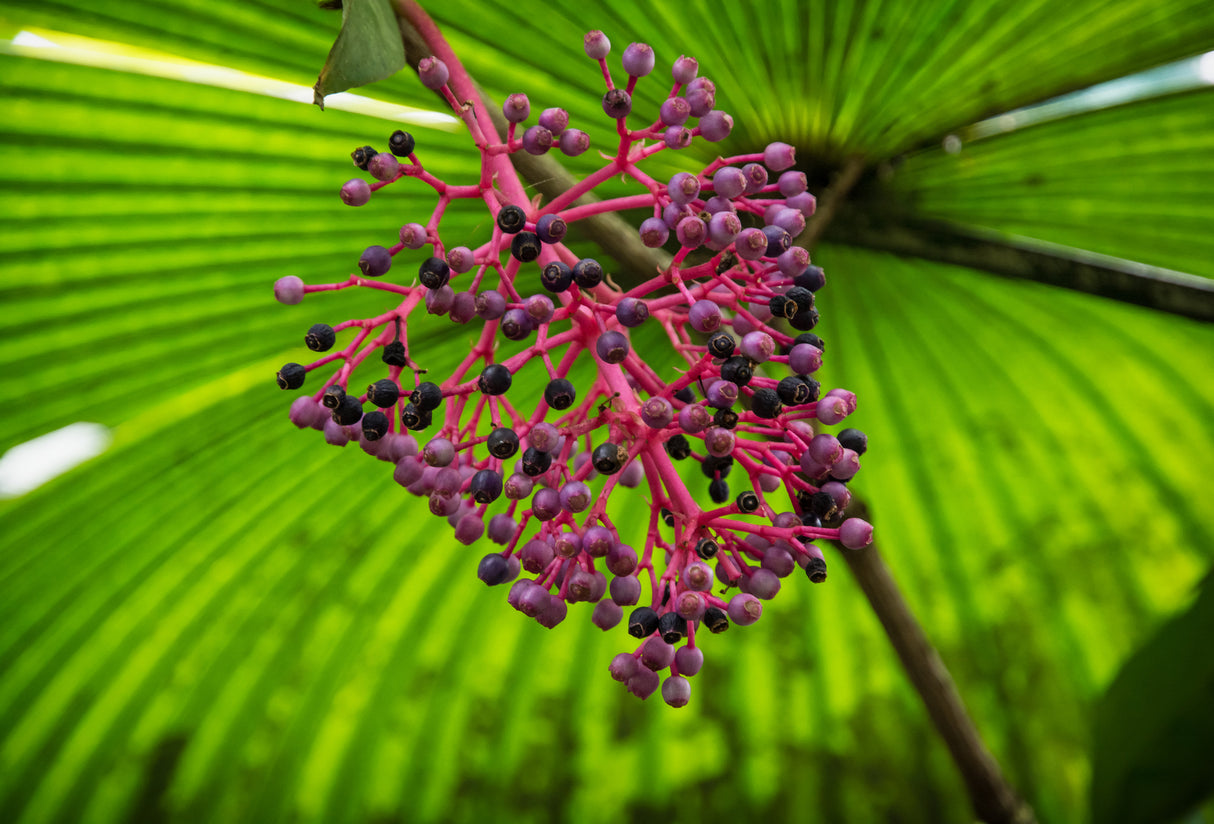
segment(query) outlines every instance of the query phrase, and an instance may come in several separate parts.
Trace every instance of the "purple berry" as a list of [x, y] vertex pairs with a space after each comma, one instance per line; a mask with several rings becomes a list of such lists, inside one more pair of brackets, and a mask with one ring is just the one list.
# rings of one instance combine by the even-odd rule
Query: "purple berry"
[[359, 207], [369, 202], [372, 192], [370, 185], [364, 180], [359, 178], [347, 181], [342, 187], [340, 193], [341, 200], [348, 206]]
[[660, 637], [655, 635], [648, 638], [642, 646], [640, 660], [644, 665], [653, 670], [660, 670], [666, 668], [673, 662], [675, 654], [675, 648]]
[[419, 61], [417, 69], [422, 83], [427, 89], [438, 90], [447, 84], [449, 77], [448, 67], [440, 59], [433, 57], [425, 57]]
[[702, 245], [707, 235], [707, 228], [704, 222], [698, 217], [692, 216], [681, 219], [676, 229], [676, 236], [680, 245], [689, 248], [695, 248]]
[[679, 708], [686, 706], [690, 699], [691, 687], [688, 679], [680, 675], [674, 675], [665, 679], [661, 687], [662, 698], [670, 707]]
[[678, 421], [681, 429], [688, 434], [695, 434], [702, 431], [712, 424], [713, 416], [704, 405], [697, 404], [688, 404], [678, 413]]
[[808, 264], [810, 259], [809, 253], [804, 247], [792, 246], [777, 257], [777, 264], [781, 273], [789, 277], [794, 277], [804, 271]]
[[764, 149], [764, 163], [767, 168], [773, 171], [780, 171], [790, 168], [795, 164], [795, 148], [789, 144], [778, 142], [773, 142]]
[[747, 178], [742, 169], [735, 167], [727, 166], [715, 171], [712, 182], [714, 191], [718, 196], [732, 199], [742, 194], [747, 184]]
[[682, 617], [689, 621], [693, 621], [701, 619], [708, 605], [701, 593], [689, 590], [681, 593], [675, 601], [675, 610]]
[[630, 350], [630, 345], [626, 336], [618, 331], [612, 330], [601, 335], [596, 342], [596, 352], [603, 361], [609, 364], [619, 364], [625, 360]]
[[453, 289], [449, 284], [444, 284], [438, 288], [427, 290], [424, 301], [428, 314], [442, 315], [447, 313], [453, 305], [455, 296]]
[[563, 218], [555, 214], [548, 214], [540, 217], [536, 223], [536, 234], [543, 243], [553, 244], [560, 242], [567, 233], [568, 227]]
[[641, 419], [649, 426], [655, 429], [662, 429], [669, 425], [673, 419], [674, 411], [669, 401], [662, 397], [651, 397], [641, 406]]
[[400, 172], [400, 164], [394, 155], [387, 153], [378, 153], [372, 157], [368, 164], [368, 172], [378, 180], [386, 182], [394, 180]]
[[597, 30], [593, 30], [584, 35], [584, 49], [587, 56], [595, 60], [600, 60], [606, 57], [610, 52], [610, 42], [606, 35], [601, 31]]
[[500, 330], [507, 339], [516, 341], [525, 339], [534, 329], [532, 319], [526, 309], [516, 307], [506, 311], [501, 321]]
[[616, 88], [607, 91], [603, 96], [602, 105], [604, 112], [613, 119], [625, 118], [631, 112], [631, 97], [625, 90]]
[[501, 318], [506, 310], [506, 300], [497, 290], [487, 290], [477, 294], [475, 301], [476, 313], [478, 317], [487, 320], [495, 320]]
[[583, 131], [576, 129], [565, 129], [558, 138], [560, 151], [567, 156], [574, 157], [578, 156], [585, 152], [590, 146], [590, 139], [588, 134]]
[[800, 234], [804, 229], [806, 224], [805, 217], [799, 210], [790, 208], [783, 208], [777, 212], [771, 224], [782, 229], [783, 229], [791, 235], [796, 236]]
[[538, 124], [550, 131], [552, 135], [558, 136], [567, 128], [569, 120], [569, 115], [566, 110], [559, 108], [551, 108], [543, 110], [538, 119]]
[[772, 356], [775, 350], [775, 341], [770, 335], [761, 331], [753, 331], [743, 336], [739, 349], [742, 355], [757, 363], [765, 362]]
[[626, 682], [627, 689], [638, 698], [645, 700], [659, 688], [661, 677], [644, 665], [638, 665], [637, 671]]
[[686, 99], [689, 105], [690, 113], [693, 117], [701, 118], [710, 113], [715, 105], [715, 93], [713, 92], [701, 89], [687, 93]]
[[720, 307], [711, 300], [703, 299], [696, 301], [689, 309], [689, 321], [692, 327], [698, 332], [707, 333], [715, 332], [720, 327], [722, 319]]
[[556, 489], [544, 488], [536, 492], [532, 500], [532, 512], [539, 521], [550, 521], [559, 515], [562, 508], [559, 493]]
[[[492, 553], [483, 557], [478, 566], [477, 577], [488, 586], [494, 586], [502, 584], [509, 580], [509, 564], [506, 558], [498, 553]], [[457, 525], [456, 534], [458, 539], [460, 529]]]
[[708, 231], [710, 240], [722, 246], [727, 246], [734, 241], [742, 229], [741, 219], [733, 211], [722, 211], [713, 214], [708, 223]]
[[684, 85], [690, 83], [695, 79], [698, 72], [698, 62], [693, 58], [685, 56], [681, 56], [673, 62], [672, 71], [672, 75], [675, 82]]
[[666, 187], [667, 193], [673, 202], [682, 205], [687, 205], [698, 196], [701, 187], [697, 176], [686, 172], [680, 172], [672, 176]]
[[758, 260], [766, 254], [769, 243], [768, 239], [761, 229], [751, 227], [742, 230], [734, 241], [735, 251], [738, 257], [747, 260]]
[[638, 229], [641, 241], [647, 248], [659, 248], [665, 244], [669, 237], [669, 228], [661, 218], [651, 217], [643, 221]]
[[736, 214], [737, 210], [735, 205], [727, 198], [716, 195], [705, 201], [705, 211], [712, 215], [720, 213], [732, 213]]
[[701, 670], [704, 658], [702, 650], [697, 647], [684, 645], [677, 650], [675, 658], [675, 664], [681, 676], [694, 676]]
[[649, 307], [643, 300], [631, 297], [625, 297], [616, 306], [616, 318], [623, 326], [631, 328], [638, 326], [649, 317]]
[[524, 309], [534, 326], [547, 323], [551, 320], [555, 310], [553, 301], [546, 295], [538, 294], [528, 297], [524, 302]]
[[780, 590], [780, 579], [771, 569], [759, 568], [752, 573], [747, 584], [750, 594], [763, 600], [771, 600]]
[[608, 552], [606, 563], [609, 570], [615, 576], [630, 576], [638, 565], [638, 559], [636, 551], [630, 546], [625, 544], [615, 544]]
[[530, 477], [517, 473], [511, 475], [505, 482], [503, 486], [504, 493], [509, 500], [523, 500], [531, 494], [534, 484], [534, 480]]
[[499, 513], [491, 518], [488, 528], [488, 537], [494, 542], [503, 545], [507, 545], [518, 531], [519, 525], [509, 514]]
[[536, 538], [526, 543], [520, 552], [520, 561], [524, 570], [533, 573], [540, 573], [555, 557], [554, 545], [542, 539]]
[[627, 606], [634, 605], [638, 602], [642, 589], [640, 581], [635, 576], [617, 576], [610, 582], [610, 589], [611, 599], [621, 606]]
[[581, 481], [570, 481], [563, 486], [559, 493], [559, 500], [562, 509], [575, 514], [585, 511], [593, 501], [593, 496], [589, 487]]
[[305, 293], [303, 280], [296, 276], [290, 275], [278, 279], [274, 285], [274, 296], [277, 301], [286, 305], [295, 305], [301, 302]]
[[731, 455], [736, 444], [736, 438], [733, 431], [720, 427], [711, 427], [704, 434], [704, 442], [706, 451], [714, 457], [721, 458]]
[[807, 190], [807, 179], [805, 173], [799, 171], [791, 170], [782, 173], [778, 180], [778, 191], [786, 198], [801, 194]]
[[524, 93], [515, 93], [508, 96], [503, 103], [503, 113], [507, 121], [511, 123], [520, 123], [526, 120], [530, 112], [530, 106], [528, 98]]
[[437, 437], [430, 440], [421, 451], [421, 456], [428, 466], [443, 467], [450, 465], [455, 457], [455, 446], [448, 438]]
[[711, 110], [699, 119], [699, 127], [701, 135], [710, 142], [719, 142], [727, 138], [733, 127], [733, 117], [719, 110]]
[[847, 449], [843, 449], [843, 454], [840, 459], [831, 466], [830, 471], [830, 476], [838, 480], [845, 481], [853, 477], [861, 469], [858, 455], [853, 450]]
[[646, 44], [633, 42], [625, 49], [622, 55], [622, 63], [625, 70], [631, 77], [641, 77], [647, 75], [653, 70], [655, 63], [655, 56], [651, 47]]
[[706, 395], [706, 401], [708, 405], [716, 409], [728, 409], [737, 401], [739, 394], [739, 389], [738, 385], [727, 380], [715, 380], [708, 388]]
[[683, 572], [682, 582], [693, 591], [702, 592], [709, 592], [713, 586], [714, 578], [711, 568], [702, 561], [695, 561], [688, 565]]
[[613, 628], [619, 624], [623, 617], [623, 609], [613, 601], [604, 599], [597, 602], [592, 614], [592, 623], [597, 627], [605, 631]]
[[541, 155], [546, 153], [556, 141], [551, 131], [539, 125], [532, 125], [525, 130], [522, 140], [523, 150], [532, 155]]
[[735, 596], [730, 600], [727, 611], [729, 619], [736, 625], [745, 626], [755, 623], [762, 615], [762, 605], [758, 598], [751, 594], [742, 593]]
[[798, 209], [807, 218], [811, 217], [814, 213], [816, 209], [816, 200], [815, 196], [807, 192], [787, 198], [786, 207]]
[[845, 419], [850, 412], [845, 401], [837, 396], [825, 396], [817, 402], [816, 411], [817, 418], [826, 425], [834, 425]]
[[426, 245], [428, 241], [428, 235], [426, 229], [422, 224], [416, 223], [410, 223], [402, 226], [399, 233], [400, 240], [405, 247], [411, 249], [419, 249]]
[[[474, 515], [470, 515], [459, 520], [454, 532], [456, 540], [465, 545], [471, 545], [482, 537], [485, 529], [483, 519]], [[504, 583], [504, 578], [496, 583]], [[500, 554], [493, 557], [501, 558]], [[505, 558], [501, 560], [505, 565]], [[487, 580], [487, 584], [494, 585]]]
[[857, 518], [850, 518], [843, 523], [839, 531], [840, 542], [848, 549], [860, 549], [870, 544], [872, 540], [873, 528], [871, 524], [864, 520]]
[[748, 163], [741, 169], [746, 179], [745, 194], [756, 194], [767, 184], [768, 178], [768, 172], [761, 164], [755, 163]]
[[553, 628], [563, 621], [567, 615], [567, 606], [565, 601], [553, 595], [549, 595], [548, 602], [536, 617], [537, 622], [549, 629]]
[[684, 127], [680, 126], [671, 126], [664, 132], [663, 139], [666, 146], [671, 149], [683, 149], [690, 145], [693, 139], [693, 135], [691, 131]]
[[638, 460], [634, 460], [622, 470], [620, 475], [619, 484], [624, 487], [629, 488], [635, 488], [639, 486], [644, 479], [644, 472], [642, 463]]
[[690, 105], [684, 98], [673, 97], [663, 102], [660, 108], [659, 118], [661, 123], [669, 127], [683, 126], [691, 116]]
[[388, 272], [392, 263], [392, 256], [384, 246], [373, 245], [366, 248], [359, 259], [359, 268], [366, 277], [380, 277]]

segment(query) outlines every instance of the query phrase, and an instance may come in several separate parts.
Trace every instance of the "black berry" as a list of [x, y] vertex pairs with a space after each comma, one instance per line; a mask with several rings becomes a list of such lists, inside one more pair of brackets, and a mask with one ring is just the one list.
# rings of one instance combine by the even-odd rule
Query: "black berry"
[[734, 429], [739, 421], [739, 417], [737, 413], [731, 409], [718, 409], [714, 414], [714, 424], [726, 429]]
[[528, 447], [524, 452], [521, 461], [521, 466], [524, 474], [530, 477], [535, 477], [540, 475], [547, 471], [550, 467], [552, 462], [552, 457], [551, 453], [541, 452], [533, 447]]
[[393, 341], [385, 345], [381, 356], [384, 363], [393, 366], [403, 367], [407, 365], [406, 356], [406, 351], [403, 342], [399, 341]]
[[667, 440], [664, 445], [665, 449], [672, 459], [679, 460], [685, 459], [691, 455], [691, 447], [686, 437], [681, 434], [676, 434]]
[[428, 412], [438, 408], [442, 401], [442, 390], [438, 385], [431, 382], [422, 382], [411, 394], [410, 399], [421, 412]]
[[330, 326], [322, 323], [312, 325], [305, 336], [305, 344], [310, 350], [318, 352], [325, 352], [335, 344], [336, 336], [334, 329]]
[[725, 333], [715, 333], [709, 340], [707, 344], [708, 351], [713, 357], [722, 358], [728, 358], [733, 354], [735, 347], [735, 342], [729, 334]]
[[337, 423], [344, 426], [354, 424], [359, 422], [363, 416], [363, 409], [361, 404], [356, 397], [350, 395], [346, 395], [332, 413], [332, 419]]
[[753, 369], [750, 360], [738, 354], [727, 359], [721, 368], [721, 377], [725, 380], [729, 381], [740, 387], [748, 384], [753, 376]]
[[490, 434], [487, 440], [487, 448], [491, 455], [499, 459], [508, 459], [518, 452], [520, 442], [518, 436], [512, 429], [504, 427], [498, 427]]
[[556, 378], [549, 382], [544, 391], [544, 399], [549, 406], [558, 411], [568, 409], [574, 402], [576, 398], [576, 391], [572, 383], [566, 379]]
[[389, 143], [389, 149], [392, 154], [399, 157], [406, 157], [413, 153], [415, 146], [415, 141], [411, 134], [398, 129], [390, 136]]
[[567, 291], [573, 282], [572, 268], [563, 262], [557, 261], [546, 265], [541, 274], [541, 283], [549, 292], [560, 293]]
[[538, 258], [541, 250], [541, 243], [536, 233], [523, 231], [516, 234], [511, 243], [511, 253], [514, 258], [524, 263], [532, 262]]
[[513, 205], [509, 205], [502, 208], [497, 217], [497, 224], [503, 233], [510, 234], [514, 234], [519, 232], [524, 228], [526, 221], [526, 216], [524, 211], [520, 207]]
[[374, 405], [381, 408], [387, 408], [393, 406], [399, 398], [400, 392], [395, 382], [389, 379], [381, 379], [368, 387], [367, 394], [367, 399]]
[[712, 480], [709, 485], [709, 495], [712, 501], [718, 504], [723, 504], [729, 499], [730, 493], [728, 483], [724, 478]]
[[674, 398], [675, 398], [686, 403], [695, 403], [695, 395], [690, 387], [684, 387], [674, 393]]
[[812, 583], [821, 583], [825, 581], [827, 577], [827, 566], [824, 560], [816, 557], [811, 557], [805, 567], [807, 576]]
[[799, 311], [789, 319], [789, 324], [795, 329], [802, 331], [807, 331], [813, 329], [817, 324], [820, 318], [817, 308], [812, 308], [805, 311]]
[[824, 273], [821, 267], [811, 265], [793, 279], [796, 286], [804, 288], [812, 292], [816, 292], [825, 285], [825, 278]]
[[378, 153], [372, 146], [364, 146], [355, 149], [351, 154], [351, 158], [354, 164], [359, 168], [366, 171], [371, 159]]
[[604, 475], [614, 474], [620, 470], [627, 459], [627, 451], [620, 445], [608, 442], [596, 447], [592, 454], [592, 464], [597, 471]]
[[701, 559], [708, 560], [716, 556], [719, 550], [718, 544], [711, 539], [705, 538], [697, 542], [695, 549], [696, 553]]
[[303, 365], [296, 363], [286, 363], [278, 372], [276, 376], [277, 382], [280, 388], [286, 390], [290, 390], [297, 389], [303, 386], [307, 374], [306, 369]]
[[726, 612], [719, 608], [714, 606], [707, 609], [702, 619], [706, 627], [714, 634], [718, 634], [727, 630], [730, 626]]
[[760, 503], [759, 499], [755, 492], [748, 490], [739, 494], [736, 499], [736, 504], [740, 511], [744, 513], [752, 513], [758, 510]]
[[386, 415], [382, 411], [375, 410], [363, 416], [362, 421], [362, 429], [364, 437], [369, 441], [375, 441], [380, 439], [388, 432], [389, 426], [389, 421]]
[[322, 404], [329, 409], [334, 409], [338, 407], [343, 399], [346, 395], [345, 389], [339, 385], [334, 384], [326, 388], [322, 396]]
[[450, 267], [442, 258], [431, 256], [422, 262], [419, 268], [419, 279], [423, 285], [432, 290], [437, 290], [448, 282], [450, 273]]
[[703, 459], [701, 467], [702, 473], [709, 478], [714, 478], [718, 476], [721, 478], [727, 478], [733, 466], [733, 460], [731, 456], [717, 457], [710, 455]]
[[575, 282], [580, 288], [587, 289], [595, 287], [603, 281], [604, 273], [601, 265], [593, 259], [586, 258], [578, 261], [573, 268], [573, 277]]
[[814, 307], [814, 295], [812, 291], [798, 286], [794, 286], [785, 293], [786, 297], [795, 301], [799, 311], [804, 311]]
[[659, 619], [658, 628], [662, 638], [667, 644], [676, 644], [686, 636], [687, 628], [687, 620], [677, 613], [672, 611], [663, 614]]
[[815, 334], [806, 331], [795, 337], [791, 344], [794, 346], [800, 344], [807, 344], [815, 347], [824, 353], [825, 349], [825, 344], [823, 340]]
[[865, 433], [857, 429], [852, 428], [848, 428], [839, 432], [836, 437], [844, 448], [851, 449], [859, 455], [865, 454], [867, 447], [867, 437]]
[[651, 607], [638, 607], [629, 615], [628, 630], [629, 634], [637, 638], [646, 638], [658, 629], [660, 620], [658, 615]]
[[777, 385], [776, 392], [780, 401], [786, 405], [792, 406], [804, 404], [810, 402], [810, 388], [798, 377], [791, 376], [782, 379]]
[[501, 474], [493, 470], [485, 469], [479, 471], [472, 477], [469, 490], [474, 500], [478, 503], [486, 504], [494, 501], [501, 495], [503, 487], [503, 480]]
[[790, 319], [798, 313], [799, 309], [796, 301], [785, 295], [773, 295], [769, 302], [769, 307], [773, 316], [779, 318]]
[[673, 512], [663, 506], [660, 511], [660, 516], [664, 524], [668, 527], [673, 528], [675, 522]]
[[759, 417], [765, 419], [773, 419], [779, 416], [784, 409], [777, 392], [769, 388], [763, 388], [756, 391], [752, 398], [752, 411]]
[[502, 395], [510, 388], [512, 381], [512, 375], [506, 367], [500, 364], [490, 364], [484, 368], [478, 380], [478, 388], [486, 395]]

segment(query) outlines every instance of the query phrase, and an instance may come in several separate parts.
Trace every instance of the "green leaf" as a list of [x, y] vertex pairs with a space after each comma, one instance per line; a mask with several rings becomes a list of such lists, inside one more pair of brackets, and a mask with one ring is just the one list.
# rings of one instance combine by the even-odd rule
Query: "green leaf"
[[1108, 822], [1163, 822], [1176, 820], [1214, 792], [1214, 770], [1210, 766], [1209, 745], [1214, 738], [1214, 659], [1209, 654], [1210, 639], [1214, 633], [1214, 586], [1208, 577], [1191, 608], [1168, 622], [1126, 662], [1096, 708], [1091, 806], [1093, 824]]
[[382, 80], [394, 74], [405, 66], [405, 53], [391, 0], [343, 0], [341, 30], [325, 62], [315, 86], [316, 104], [323, 109], [324, 96]]

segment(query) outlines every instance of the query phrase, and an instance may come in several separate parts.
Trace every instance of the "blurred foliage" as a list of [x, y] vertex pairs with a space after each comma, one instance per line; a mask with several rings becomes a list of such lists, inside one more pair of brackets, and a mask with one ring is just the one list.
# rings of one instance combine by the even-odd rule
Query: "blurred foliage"
[[[328, 282], [351, 270], [360, 251], [431, 208], [426, 192], [399, 187], [358, 211], [336, 199], [354, 145], [383, 144], [394, 125], [353, 114], [159, 78], [41, 60], [8, 48], [0, 57], [0, 301], [0, 450], [80, 419], [114, 427], [114, 447], [79, 469], [0, 509], [0, 813], [11, 822], [176, 821], [258, 822], [776, 820], [959, 822], [971, 818], [961, 784], [862, 595], [837, 561], [825, 586], [792, 579], [758, 626], [712, 638], [688, 709], [636, 702], [606, 675], [607, 661], [631, 639], [593, 629], [583, 608], [551, 633], [518, 616], [473, 576], [479, 552], [459, 545], [357, 447], [335, 450], [290, 425], [272, 371], [302, 356], [306, 326], [372, 311], [377, 296], [341, 292], [283, 308], [270, 298], [270, 284], [285, 273]], [[1095, 702], [1147, 630], [1187, 604], [1214, 551], [1214, 511], [1203, 503], [1214, 462], [1214, 331], [1209, 326], [1029, 283], [829, 243], [814, 253], [829, 275], [821, 300], [827, 383], [855, 389], [872, 446], [856, 488], [869, 500], [887, 559], [957, 682], [991, 749], [1045, 822], [1086, 819]], [[524, 89], [536, 107], [563, 106], [595, 137], [611, 132], [599, 109], [599, 76], [580, 50], [586, 29], [655, 45], [661, 74], [679, 53], [694, 54], [738, 124], [724, 151], [751, 151], [776, 138], [794, 143], [816, 182], [852, 153], [894, 171], [863, 195], [872, 207], [1023, 234], [1210, 276], [1211, 90], [1128, 104], [966, 144], [957, 156], [937, 148], [945, 135], [982, 117], [1212, 48], [1214, 6], [1203, 0], [755, 3], [520, 2], [506, 6], [451, 0], [429, 9], [491, 96]], [[26, 28], [75, 33], [312, 85], [341, 21], [301, 0], [11, 1], [0, 11], [6, 36]], [[417, 127], [419, 157], [442, 178], [471, 180], [476, 156], [459, 137]], [[468, 344], [468, 331], [431, 318], [427, 362], [440, 371]], [[435, 100], [405, 74], [365, 90], [377, 98], [431, 108]], [[653, 111], [668, 88], [656, 78], [638, 86], [636, 109]], [[483, 214], [453, 214], [449, 232], [484, 235]], [[656, 177], [710, 158], [655, 157]], [[638, 495], [617, 521], [641, 528], [645, 504]]]

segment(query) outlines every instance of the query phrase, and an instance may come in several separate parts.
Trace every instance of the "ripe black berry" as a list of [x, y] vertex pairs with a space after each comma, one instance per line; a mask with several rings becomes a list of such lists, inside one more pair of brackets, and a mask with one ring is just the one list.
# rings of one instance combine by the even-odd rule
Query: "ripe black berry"
[[368, 387], [367, 394], [367, 399], [377, 407], [386, 408], [393, 406], [397, 401], [400, 395], [399, 389], [395, 382], [389, 379], [381, 379]]
[[532, 262], [538, 258], [541, 250], [541, 243], [536, 233], [523, 231], [516, 234], [511, 243], [511, 253], [514, 258], [524, 263]]
[[355, 149], [351, 154], [352, 162], [359, 168], [365, 171], [368, 169], [368, 165], [370, 161], [378, 152], [371, 146], [364, 146]]
[[709, 340], [707, 344], [708, 351], [713, 357], [722, 358], [728, 358], [733, 354], [735, 347], [735, 342], [729, 334], [720, 332], [713, 335]]
[[736, 499], [736, 504], [741, 512], [748, 513], [756, 512], [761, 502], [755, 492], [748, 490], [739, 494]]
[[812, 292], [816, 292], [825, 285], [825, 278], [824, 273], [821, 267], [811, 265], [793, 279], [796, 286], [804, 288]]
[[709, 485], [709, 493], [710, 497], [715, 503], [722, 504], [726, 502], [730, 496], [728, 482], [721, 478], [712, 481]]
[[499, 553], [492, 553], [483, 557], [478, 566], [477, 577], [488, 586], [495, 586], [504, 583], [510, 579], [510, 573], [509, 562]]
[[639, 607], [630, 613], [628, 630], [629, 634], [637, 638], [646, 638], [658, 629], [660, 620], [658, 615], [651, 607]]
[[506, 367], [500, 364], [490, 364], [483, 369], [478, 381], [478, 388], [486, 395], [502, 395], [510, 388], [512, 381], [512, 375]]
[[617, 444], [608, 442], [596, 447], [592, 454], [592, 464], [597, 471], [604, 475], [614, 474], [620, 470], [627, 459], [627, 452], [625, 448]]
[[474, 500], [478, 503], [486, 504], [494, 501], [501, 495], [503, 487], [503, 480], [501, 474], [493, 470], [485, 469], [479, 471], [472, 477], [469, 490]]
[[816, 326], [820, 318], [818, 311], [815, 307], [805, 311], [799, 311], [789, 319], [789, 324], [795, 329], [803, 331], [808, 331]]
[[777, 392], [769, 388], [763, 388], [756, 391], [752, 398], [752, 411], [759, 417], [765, 419], [773, 419], [779, 416], [784, 409]]
[[822, 522], [820, 518], [811, 512], [806, 511], [802, 514], [800, 519], [803, 525], [815, 528], [819, 528], [822, 527]]
[[392, 154], [399, 157], [406, 157], [413, 153], [415, 146], [415, 141], [411, 134], [398, 129], [390, 136], [389, 143], [389, 149]]
[[796, 376], [807, 388], [809, 392], [808, 402], [813, 402], [818, 400], [821, 389], [819, 381], [812, 377], [807, 375]]
[[695, 403], [695, 396], [691, 388], [689, 387], [684, 387], [674, 393], [674, 398], [684, 402], [685, 403]]
[[781, 402], [790, 406], [800, 405], [810, 402], [810, 389], [800, 378], [791, 376], [783, 379], [777, 385], [776, 392]]
[[807, 576], [812, 583], [821, 583], [825, 581], [827, 577], [827, 566], [824, 560], [816, 557], [811, 557], [805, 567]]
[[576, 398], [576, 391], [572, 383], [566, 379], [556, 378], [549, 382], [544, 391], [544, 399], [549, 406], [558, 411], [568, 409], [574, 402]]
[[318, 352], [323, 352], [328, 350], [334, 345], [336, 337], [335, 332], [331, 326], [321, 323], [317, 323], [310, 328], [305, 336], [305, 344], [310, 350]]
[[822, 520], [826, 520], [833, 516], [836, 510], [836, 505], [834, 499], [829, 493], [820, 491], [811, 495], [809, 501], [809, 511], [816, 515]]
[[844, 448], [850, 449], [861, 455], [865, 453], [867, 448], [867, 437], [865, 433], [857, 429], [852, 428], [848, 428], [839, 432], [836, 437]]
[[668, 527], [673, 528], [675, 522], [673, 512], [663, 506], [660, 511], [660, 516], [664, 524]]
[[799, 311], [804, 311], [814, 307], [814, 295], [812, 291], [798, 286], [794, 286], [785, 293], [786, 297], [795, 301]]
[[686, 437], [681, 434], [676, 434], [667, 440], [664, 445], [665, 449], [672, 459], [679, 460], [685, 459], [691, 455], [691, 447]]
[[286, 363], [278, 372], [276, 376], [277, 382], [280, 388], [285, 390], [290, 389], [290, 390], [297, 389], [303, 386], [307, 374], [306, 369], [303, 365], [296, 363]]
[[403, 367], [407, 365], [406, 356], [406, 351], [403, 342], [398, 340], [390, 342], [384, 346], [382, 356], [383, 363], [393, 366]]
[[432, 290], [437, 290], [447, 283], [449, 279], [450, 267], [442, 258], [431, 256], [422, 262], [419, 268], [419, 279], [423, 285]]
[[695, 549], [696, 553], [701, 559], [708, 560], [716, 556], [719, 550], [718, 544], [710, 538], [704, 538], [697, 542]]
[[713, 634], [718, 634], [728, 629], [730, 625], [725, 611], [717, 607], [709, 607], [705, 612], [703, 619], [704, 624]]
[[518, 436], [511, 428], [499, 427], [492, 431], [487, 440], [487, 448], [491, 455], [499, 459], [508, 459], [518, 452], [520, 442]]
[[552, 457], [551, 453], [545, 452], [541, 452], [533, 447], [528, 447], [524, 452], [521, 461], [521, 466], [524, 474], [530, 477], [535, 477], [540, 475], [547, 471], [550, 467], [552, 462]]
[[753, 369], [750, 360], [738, 354], [727, 359], [721, 368], [721, 378], [735, 384], [740, 387], [748, 384], [753, 376]]
[[603, 281], [604, 273], [601, 265], [593, 259], [586, 258], [578, 261], [573, 268], [573, 279], [580, 288], [587, 289], [595, 287]]
[[778, 294], [771, 297], [769, 301], [769, 307], [773, 316], [777, 318], [791, 319], [799, 311], [797, 302], [785, 295]]
[[401, 410], [401, 417], [402, 425], [407, 429], [411, 431], [419, 431], [426, 428], [430, 422], [431, 413], [429, 411], [423, 412], [413, 403], [409, 402]]
[[795, 337], [792, 342], [793, 346], [800, 344], [808, 344], [817, 348], [823, 352], [825, 351], [825, 342], [818, 336], [810, 332], [805, 332]]
[[520, 207], [513, 205], [509, 205], [502, 208], [497, 217], [497, 224], [503, 233], [510, 234], [514, 234], [519, 232], [524, 228], [526, 220], [525, 212]]
[[663, 614], [659, 619], [658, 628], [662, 638], [667, 644], [676, 644], [686, 636], [687, 622], [682, 616], [672, 611]]
[[701, 470], [704, 475], [709, 478], [719, 477], [724, 478], [728, 477], [733, 465], [733, 460], [731, 456], [717, 457], [708, 454], [703, 460], [701, 466]]
[[541, 284], [549, 291], [555, 293], [561, 293], [568, 290], [573, 281], [572, 268], [563, 262], [557, 260], [545, 266], [541, 273]]
[[734, 429], [739, 421], [739, 417], [737, 413], [731, 409], [718, 409], [714, 414], [714, 425], [727, 429]]
[[369, 441], [375, 441], [380, 439], [388, 432], [389, 426], [389, 421], [386, 415], [382, 412], [375, 410], [362, 417], [362, 429], [364, 437]]
[[326, 388], [322, 396], [322, 404], [329, 409], [335, 409], [340, 405], [341, 401], [346, 395], [345, 389], [339, 385], [334, 384]]
[[359, 422], [363, 416], [363, 409], [361, 404], [356, 397], [350, 395], [346, 395], [332, 413], [332, 419], [337, 423], [341, 425], [351, 425]]
[[442, 390], [438, 385], [431, 382], [422, 382], [411, 394], [410, 399], [420, 411], [427, 412], [438, 408], [442, 401]]

